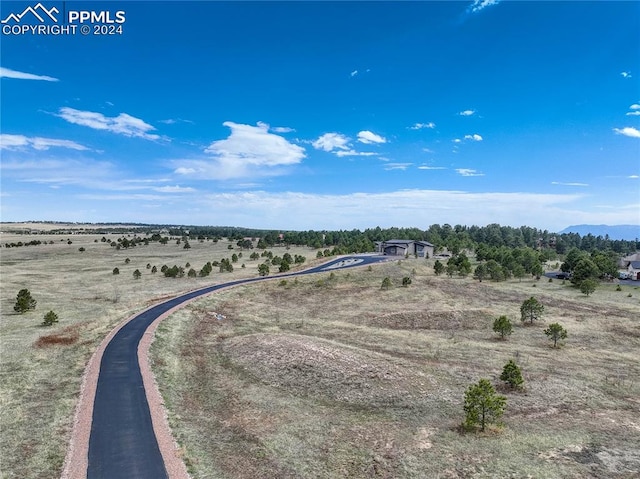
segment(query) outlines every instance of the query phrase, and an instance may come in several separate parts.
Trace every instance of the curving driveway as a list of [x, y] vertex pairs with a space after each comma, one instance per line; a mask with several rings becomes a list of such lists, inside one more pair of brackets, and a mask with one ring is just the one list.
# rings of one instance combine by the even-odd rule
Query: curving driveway
[[[238, 280], [193, 291], [157, 305], [135, 316], [116, 332], [106, 346], [101, 359], [95, 395], [88, 446], [88, 463], [85, 476], [90, 479], [115, 479], [119, 478], [154, 479], [169, 478], [152, 423], [150, 409], [138, 359], [138, 346], [145, 333], [158, 318], [196, 298], [228, 287], [260, 281], [325, 272], [386, 261], [388, 257], [376, 255], [355, 255], [336, 259], [303, 271], [273, 276]], [[82, 454], [82, 450], [75, 453]]]

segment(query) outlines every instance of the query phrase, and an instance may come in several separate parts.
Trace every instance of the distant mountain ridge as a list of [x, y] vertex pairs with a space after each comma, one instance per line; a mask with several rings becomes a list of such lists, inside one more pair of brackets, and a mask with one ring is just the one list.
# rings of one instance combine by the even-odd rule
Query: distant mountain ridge
[[584, 224], [570, 226], [559, 232], [560, 234], [569, 233], [576, 233], [582, 236], [589, 234], [596, 236], [604, 236], [609, 235], [610, 240], [633, 240], [640, 237], [640, 225], [588, 225]]

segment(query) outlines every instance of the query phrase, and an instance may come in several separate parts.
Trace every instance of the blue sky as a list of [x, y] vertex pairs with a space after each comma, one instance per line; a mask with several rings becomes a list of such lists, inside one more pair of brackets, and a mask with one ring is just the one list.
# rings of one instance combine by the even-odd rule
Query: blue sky
[[[41, 2], [63, 24], [70, 11], [123, 12], [124, 23], [93, 25], [89, 34], [21, 34], [11, 26], [41, 23], [28, 11], [18, 22], [15, 17], [38, 2], [2, 2], [1, 77], [1, 221], [37, 220], [225, 225], [280, 229], [344, 229], [399, 226], [427, 227], [430, 223], [527, 225], [557, 231], [571, 224], [640, 224], [640, 2], [531, 2], [479, 0], [463, 2], [116, 2]], [[115, 35], [93, 35], [93, 28], [122, 27]]]

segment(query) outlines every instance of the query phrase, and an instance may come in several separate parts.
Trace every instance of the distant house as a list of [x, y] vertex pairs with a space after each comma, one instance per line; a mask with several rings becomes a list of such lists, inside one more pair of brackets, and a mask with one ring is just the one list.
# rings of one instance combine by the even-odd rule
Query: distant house
[[629, 279], [636, 280], [640, 280], [640, 261], [631, 261], [628, 266], [627, 270], [629, 275]]
[[640, 261], [640, 253], [636, 253], [625, 257], [621, 259], [620, 258], [619, 265], [618, 265], [620, 268], [627, 269], [630, 263]]
[[430, 258], [433, 257], [434, 251], [434, 245], [425, 241], [401, 240], [387, 240], [389, 241], [377, 242], [376, 245], [376, 251], [385, 255], [394, 256], [413, 256]]

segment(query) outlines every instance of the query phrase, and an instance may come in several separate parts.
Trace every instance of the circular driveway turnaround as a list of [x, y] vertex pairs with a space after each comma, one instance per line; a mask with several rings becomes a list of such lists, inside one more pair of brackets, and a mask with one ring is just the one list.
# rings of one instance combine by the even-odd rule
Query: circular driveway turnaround
[[[108, 341], [100, 359], [100, 366], [93, 404], [90, 434], [87, 445], [76, 440], [76, 429], [83, 426], [75, 424], [70, 455], [84, 456], [88, 458], [85, 475], [83, 470], [69, 464], [75, 460], [68, 457], [63, 477], [85, 477], [89, 479], [108, 478], [160, 479], [174, 477], [170, 468], [165, 467], [167, 453], [161, 451], [157, 440], [138, 358], [138, 347], [145, 333], [157, 319], [197, 298], [225, 288], [255, 282], [331, 271], [381, 262], [391, 258], [377, 255], [358, 255], [334, 259], [321, 265], [298, 272], [238, 280], [196, 290], [151, 307], [128, 320]], [[89, 402], [93, 391], [83, 391]], [[81, 411], [75, 416], [82, 417]]]

